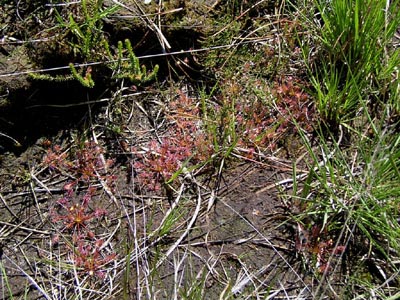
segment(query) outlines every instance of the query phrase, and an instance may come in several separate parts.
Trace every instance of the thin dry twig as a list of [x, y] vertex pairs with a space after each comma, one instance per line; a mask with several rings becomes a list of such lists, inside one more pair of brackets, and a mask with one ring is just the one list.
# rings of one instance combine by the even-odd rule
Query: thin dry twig
[[17, 215], [14, 212], [8, 205], [6, 201], [0, 192], [0, 199], [4, 205], [4, 206], [15, 219], [18, 219]]
[[17, 225], [4, 221], [0, 221], [0, 224], [9, 226], [15, 229], [12, 230], [19, 230], [17, 229], [23, 230], [29, 232], [46, 235], [51, 235], [51, 232], [27, 227], [21, 225], [26, 223], [24, 222], [26, 221], [22, 221], [21, 223]]
[[171, 254], [181, 243], [183, 240], [188, 234], [192, 228], [195, 222], [200, 211], [201, 204], [202, 200], [200, 190], [198, 186], [198, 194], [196, 207], [191, 219], [187, 227], [183, 233], [175, 242], [169, 249], [163, 257], [157, 262], [156, 267], [157, 268], [159, 268], [163, 263]]
[[40, 285], [34, 278], [27, 273], [16, 263], [5, 254], [3, 252], [3, 258], [10, 262], [13, 266], [23, 274], [30, 282], [42, 295], [45, 299], [52, 300], [52, 299], [49, 294], [45, 291], [45, 288]]

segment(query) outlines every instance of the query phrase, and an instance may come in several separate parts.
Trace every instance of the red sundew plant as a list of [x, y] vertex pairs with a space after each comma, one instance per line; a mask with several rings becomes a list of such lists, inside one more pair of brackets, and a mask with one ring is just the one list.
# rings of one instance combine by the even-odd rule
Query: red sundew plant
[[143, 154], [136, 154], [142, 160], [137, 162], [133, 165], [139, 172], [139, 177], [142, 183], [155, 190], [160, 189], [160, 183], [168, 180], [181, 166], [183, 161], [187, 159], [190, 155], [190, 150], [184, 147], [180, 147], [173, 139], [165, 139], [162, 144], [158, 144], [154, 141], [151, 141], [148, 147], [148, 151]]
[[91, 212], [89, 207], [89, 203], [95, 192], [95, 188], [89, 187], [82, 200], [78, 202], [74, 201], [75, 196], [72, 189], [70, 184], [66, 184], [67, 188], [65, 196], [57, 201], [59, 208], [56, 212], [56, 210], [52, 211], [52, 221], [55, 223], [61, 223], [62, 225], [61, 232], [66, 230], [72, 232], [76, 235], [79, 236], [85, 232], [89, 236], [94, 236], [94, 235], [87, 226], [89, 222], [94, 219], [98, 219], [107, 214], [106, 210], [101, 209], [97, 209]]
[[238, 103], [236, 107], [237, 112], [239, 112], [236, 118], [238, 126], [241, 131], [240, 138], [238, 144], [242, 146], [249, 147], [250, 149], [254, 149], [254, 147], [258, 147], [274, 149], [276, 145], [274, 141], [277, 135], [276, 133], [275, 122], [273, 115], [272, 116], [270, 107], [260, 101], [256, 101], [252, 103]]
[[[214, 149], [213, 137], [203, 129], [201, 111], [196, 100], [179, 91], [177, 100], [169, 103], [170, 111], [166, 117], [173, 122], [165, 134], [168, 138], [163, 139], [160, 143], [152, 140], [144, 147], [147, 151], [140, 151], [136, 148], [132, 149], [137, 159], [134, 165], [140, 183], [150, 190], [159, 190], [162, 183], [168, 181], [187, 161], [193, 164], [206, 161], [211, 157]], [[288, 77], [287, 82], [276, 85], [275, 90], [276, 105], [275, 109], [260, 100], [248, 101], [242, 101], [238, 98], [235, 108], [225, 114], [226, 109], [219, 104], [214, 110], [214, 115], [220, 117], [221, 127], [231, 123], [231, 118], [235, 119], [235, 134], [238, 138], [238, 145], [249, 149], [249, 153], [256, 148], [275, 149], [278, 137], [283, 133], [297, 130], [293, 120], [308, 131], [312, 129], [312, 121], [313, 111], [308, 102], [308, 95], [298, 86], [293, 83], [294, 79]], [[235, 94], [240, 95], [240, 87], [235, 86]]]
[[85, 142], [83, 149], [78, 149], [75, 153], [76, 159], [69, 159], [65, 151], [63, 153], [61, 147], [57, 145], [52, 148], [54, 149], [48, 149], [44, 159], [44, 164], [48, 166], [51, 171], [67, 172], [76, 177], [77, 182], [89, 183], [93, 180], [99, 179], [99, 177], [109, 183], [113, 183], [114, 177], [106, 174], [108, 169], [112, 166], [113, 162], [112, 160], [104, 160], [103, 149], [97, 144], [93, 142]]
[[162, 183], [167, 181], [188, 162], [192, 164], [209, 159], [213, 149], [211, 139], [202, 131], [200, 119], [200, 111], [192, 98], [188, 97], [180, 91], [178, 100], [171, 102], [170, 105], [171, 111], [168, 116], [172, 123], [165, 135], [168, 136], [159, 143], [153, 140], [147, 144], [145, 153], [135, 148], [131, 150], [136, 156], [137, 160], [134, 164], [140, 183], [150, 190], [159, 190]]
[[272, 94], [275, 100], [273, 103], [268, 99], [264, 101], [258, 97], [252, 101], [243, 101], [239, 97], [235, 107], [236, 113], [235, 117], [237, 126], [238, 145], [251, 150], [257, 148], [274, 150], [277, 146], [277, 142], [282, 136], [282, 134], [296, 132], [298, 126], [311, 133], [314, 117], [314, 108], [310, 103], [308, 94], [301, 88], [301, 83], [294, 78], [288, 77], [282, 82], [276, 82], [272, 90]]
[[[57, 201], [58, 208], [51, 211], [52, 217], [52, 221], [57, 225], [61, 225], [59, 231], [63, 233], [64, 239], [70, 235], [72, 243], [64, 246], [72, 259], [77, 269], [84, 275], [95, 276], [102, 279], [105, 277], [104, 266], [114, 259], [117, 255], [113, 254], [106, 256], [102, 254], [102, 250], [103, 240], [96, 240], [96, 235], [91, 229], [91, 224], [94, 220], [98, 220], [107, 214], [106, 210], [98, 208], [94, 210], [88, 206], [96, 190], [96, 189], [90, 186], [80, 200], [76, 200], [77, 197], [72, 189], [76, 183], [75, 181], [64, 186], [65, 192], [65, 196]], [[53, 239], [53, 244], [59, 244], [60, 238], [57, 234]]]
[[322, 236], [326, 236], [327, 234], [326, 230], [322, 231], [320, 226], [314, 225], [309, 231], [304, 229], [304, 227], [300, 224], [298, 224], [297, 232], [295, 240], [295, 247], [297, 252], [306, 252], [312, 255], [316, 262], [317, 270], [321, 273], [328, 272], [330, 271], [330, 267], [328, 262], [331, 255], [338, 255], [342, 254], [345, 250], [346, 246], [340, 245], [334, 248], [334, 241], [331, 239], [323, 239]]
[[84, 182], [89, 182], [93, 178], [97, 178], [99, 174], [104, 174], [111, 165], [112, 167], [113, 161], [111, 160], [102, 160], [104, 151], [99, 145], [93, 142], [85, 142], [84, 147], [78, 151], [77, 151], [76, 155], [77, 159], [75, 161], [76, 169], [76, 173], [80, 175], [80, 180]]
[[104, 279], [106, 274], [104, 269], [106, 265], [115, 259], [117, 255], [115, 254], [104, 255], [101, 247], [103, 246], [104, 242], [102, 239], [96, 241], [93, 245], [85, 241], [81, 240], [78, 241], [77, 246], [74, 250], [72, 255], [72, 259], [77, 269], [82, 273], [91, 276], [96, 276], [97, 278]]
[[207, 160], [213, 152], [213, 148], [212, 137], [204, 129], [201, 115], [201, 111], [196, 100], [196, 99], [186, 96], [183, 92], [179, 91], [179, 98], [169, 104], [171, 110], [167, 118], [173, 121], [173, 126], [171, 126], [168, 133], [180, 140], [178, 141], [179, 147], [184, 147], [190, 151], [192, 158], [192, 162], [197, 162]]
[[[109, 168], [112, 164], [112, 160], [105, 160], [103, 156], [103, 149], [95, 143], [91, 142], [86, 142], [81, 149], [75, 151], [68, 156], [66, 151], [63, 152], [60, 146], [54, 146], [53, 149], [49, 149], [44, 159], [44, 164], [48, 166], [50, 171], [68, 175], [77, 178], [65, 184], [63, 188], [64, 196], [58, 200], [55, 206], [51, 211], [51, 221], [58, 227], [57, 230], [60, 234], [55, 235], [52, 240], [53, 245], [57, 245], [64, 248], [71, 258], [79, 272], [82, 274], [104, 278], [105, 274], [103, 267], [115, 258], [115, 254], [107, 255], [103, 255], [102, 245], [104, 241], [96, 239], [96, 235], [91, 227], [94, 221], [98, 221], [107, 214], [106, 210], [99, 208], [92, 208], [92, 199], [95, 195], [97, 189], [92, 186], [93, 181], [105, 181], [108, 186], [112, 188], [114, 177], [107, 174]], [[83, 187], [86, 186], [86, 190], [84, 194], [80, 195], [75, 192], [75, 186]], [[60, 244], [60, 240], [61, 233], [64, 241], [70, 240], [70, 243]], [[71, 158], [72, 154], [76, 157]]]
[[48, 149], [46, 154], [43, 160], [44, 163], [51, 171], [56, 170], [65, 170], [69, 169], [73, 167], [73, 163], [67, 159], [67, 152], [63, 152], [61, 146], [57, 145], [55, 145], [52, 149]]
[[308, 94], [300, 87], [300, 83], [296, 83], [295, 78], [288, 77], [283, 82], [275, 84], [276, 108], [279, 114], [277, 117], [279, 121], [280, 125], [277, 131], [296, 131], [296, 127], [293, 121], [307, 132], [312, 132], [313, 128], [312, 127], [314, 121], [315, 111], [314, 107], [309, 100]]
[[197, 104], [193, 98], [189, 97], [183, 92], [179, 90], [178, 89], [178, 93], [179, 97], [174, 101], [169, 102], [169, 107], [171, 110], [171, 114], [170, 112], [169, 117], [173, 119], [190, 120], [200, 120], [200, 110]]

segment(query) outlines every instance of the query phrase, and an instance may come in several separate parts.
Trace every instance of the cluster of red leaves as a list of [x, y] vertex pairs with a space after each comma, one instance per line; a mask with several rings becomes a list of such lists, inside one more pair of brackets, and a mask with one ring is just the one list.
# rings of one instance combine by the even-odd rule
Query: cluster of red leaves
[[86, 226], [91, 220], [99, 218], [107, 214], [106, 210], [97, 208], [94, 211], [90, 209], [89, 204], [92, 197], [94, 196], [96, 189], [92, 187], [89, 187], [83, 196], [81, 201], [77, 201], [72, 186], [69, 184], [64, 187], [65, 193], [63, 197], [57, 201], [58, 209], [51, 211], [53, 223], [62, 223], [63, 226], [62, 231], [67, 230], [77, 236], [81, 236], [85, 233], [89, 237], [93, 237], [94, 233]]
[[141, 183], [151, 190], [160, 190], [160, 184], [168, 180], [181, 167], [183, 162], [190, 157], [190, 149], [180, 145], [180, 141], [176, 139], [172, 138], [170, 139], [164, 139], [162, 143], [160, 144], [154, 141], [150, 141], [146, 152], [142, 153], [134, 149], [133, 151], [139, 159], [134, 164], [135, 169], [138, 173], [139, 178]]
[[[74, 192], [71, 185], [69, 184], [65, 186], [65, 195], [57, 201], [57, 208], [51, 211], [52, 218], [52, 222], [57, 225], [61, 225], [60, 230], [64, 236], [71, 234], [72, 244], [67, 245], [66, 248], [75, 265], [83, 274], [100, 278], [104, 278], [104, 274], [103, 267], [109, 262], [113, 260], [116, 256], [115, 254], [108, 255], [104, 255], [100, 245], [104, 244], [102, 239], [96, 239], [96, 235], [91, 226], [95, 220], [100, 221], [102, 217], [108, 214], [106, 210], [98, 208], [94, 210], [90, 208], [90, 202], [96, 190], [90, 186], [80, 201], [77, 201], [77, 197]], [[58, 244], [59, 240], [59, 234], [53, 240], [53, 244]]]
[[284, 134], [297, 132], [297, 125], [307, 132], [312, 132], [312, 128], [314, 117], [314, 108], [307, 93], [306, 94], [301, 86], [301, 83], [290, 77], [281, 82], [275, 82], [272, 94], [275, 100], [273, 106], [270, 100], [262, 102], [259, 98], [254, 101], [238, 101], [236, 105], [236, 118], [238, 130], [239, 145], [250, 150], [255, 148], [270, 149], [272, 150], [276, 148], [278, 139]]
[[51, 170], [67, 170], [74, 167], [72, 166], [74, 165], [70, 160], [69, 162], [67, 152], [63, 152], [61, 146], [57, 145], [55, 145], [52, 149], [48, 149], [46, 154], [43, 160], [44, 164]]
[[[256, 148], [269, 149], [275, 149], [280, 135], [296, 131], [296, 125], [307, 131], [312, 131], [312, 125], [314, 111], [307, 95], [300, 86], [299, 82], [292, 78], [287, 78], [283, 83], [276, 83], [274, 88], [275, 106], [257, 99], [250, 101], [245, 97], [241, 97], [243, 91], [237, 83], [227, 82], [225, 87], [232, 92], [223, 99], [222, 103], [214, 108], [214, 115], [218, 117], [221, 130], [229, 132], [230, 128], [224, 128], [231, 125], [234, 117], [238, 145], [249, 150], [250, 157]], [[167, 117], [172, 124], [164, 135], [168, 136], [159, 142], [154, 140], [145, 145], [144, 150], [135, 148], [131, 150], [135, 154], [136, 160], [134, 166], [140, 182], [150, 190], [158, 190], [163, 182], [168, 181], [188, 160], [192, 164], [208, 160], [213, 152], [213, 138], [203, 129], [201, 111], [196, 100], [179, 91], [177, 100], [173, 101], [169, 104], [170, 111]], [[234, 108], [230, 107], [230, 103], [232, 96], [235, 100], [236, 104]]]
[[208, 159], [213, 152], [213, 148], [212, 137], [202, 129], [201, 112], [195, 99], [187, 96], [183, 92], [179, 91], [179, 96], [177, 100], [171, 102], [170, 105], [171, 112], [169, 113], [168, 118], [173, 121], [174, 126], [169, 129], [171, 136], [175, 136], [179, 141], [179, 145], [189, 150], [187, 158], [191, 157], [192, 163], [202, 162]]
[[315, 112], [314, 107], [309, 99], [308, 94], [304, 92], [300, 82], [296, 82], [294, 78], [288, 77], [283, 82], [275, 84], [276, 102], [278, 114], [277, 118], [280, 125], [277, 131], [288, 131], [286, 130], [296, 131], [296, 125], [294, 121], [304, 130], [307, 132], [311, 132], [313, 130], [312, 125], [313, 125]]
[[81, 240], [78, 241], [77, 246], [72, 254], [72, 258], [78, 270], [82, 271], [81, 272], [90, 276], [95, 276], [101, 279], [105, 279], [105, 274], [104, 269], [107, 264], [111, 262], [116, 258], [116, 254], [103, 255], [102, 247], [104, 243], [104, 241], [100, 239], [95, 241], [94, 245], [85, 241]]
[[[63, 197], [59, 199], [53, 209], [51, 209], [52, 222], [58, 227], [58, 231], [62, 234], [64, 238], [70, 235], [72, 243], [65, 245], [59, 243], [60, 239], [60, 234], [56, 235], [53, 239], [53, 245], [57, 244], [61, 247], [65, 247], [76, 267], [84, 274], [91, 276], [104, 277], [103, 266], [115, 258], [115, 254], [109, 255], [104, 255], [101, 246], [103, 242], [101, 239], [97, 239], [95, 233], [92, 229], [94, 221], [99, 222], [108, 212], [101, 208], [92, 208], [91, 202], [96, 193], [96, 188], [91, 185], [94, 181], [103, 180], [108, 184], [112, 185], [115, 178], [107, 174], [108, 168], [112, 165], [112, 160], [104, 161], [102, 155], [104, 150], [99, 146], [92, 142], [86, 142], [83, 148], [75, 152], [72, 160], [67, 154], [67, 151], [63, 152], [60, 146], [54, 146], [53, 149], [49, 149], [44, 159], [44, 163], [48, 166], [50, 171], [63, 174], [67, 174], [76, 179], [65, 184], [63, 188], [64, 193]], [[76, 186], [87, 188], [81, 197], [76, 192]]]
[[296, 251], [301, 252], [306, 252], [310, 254], [315, 258], [316, 262], [316, 267], [320, 273], [330, 272], [330, 267], [328, 262], [331, 255], [338, 255], [342, 254], [345, 250], [345, 246], [341, 245], [335, 247], [333, 239], [325, 239], [321, 238], [328, 235], [326, 230], [321, 230], [321, 227], [318, 225], [314, 225], [309, 231], [305, 229], [302, 225], [298, 223], [297, 228], [297, 232], [295, 242]]
[[251, 149], [252, 148], [257, 147], [273, 149], [276, 145], [274, 141], [276, 140], [276, 129], [274, 125], [275, 122], [274, 118], [271, 114], [271, 108], [260, 101], [256, 101], [252, 103], [238, 103], [236, 109], [238, 113], [236, 119], [241, 132], [239, 138], [238, 144]]
[[69, 159], [67, 152], [62, 150], [61, 146], [55, 145], [52, 149], [48, 149], [44, 159], [44, 164], [47, 165], [50, 171], [66, 172], [76, 178], [76, 182], [89, 183], [93, 180], [101, 179], [106, 181], [107, 183], [111, 183], [115, 177], [107, 175], [107, 171], [113, 163], [113, 160], [105, 160], [103, 155], [104, 151], [99, 145], [93, 142], [85, 142], [83, 147], [75, 152], [73, 159]]
[[132, 151], [135, 155], [137, 160], [134, 164], [140, 183], [149, 190], [159, 190], [162, 184], [167, 181], [181, 168], [187, 163], [193, 164], [208, 159], [212, 153], [213, 148], [212, 143], [202, 130], [199, 124], [200, 116], [200, 112], [193, 99], [179, 91], [179, 98], [170, 104], [171, 111], [168, 117], [171, 121], [171, 125], [165, 134], [167, 137], [163, 139], [161, 143], [152, 140], [144, 147], [147, 151], [141, 151], [134, 147]]

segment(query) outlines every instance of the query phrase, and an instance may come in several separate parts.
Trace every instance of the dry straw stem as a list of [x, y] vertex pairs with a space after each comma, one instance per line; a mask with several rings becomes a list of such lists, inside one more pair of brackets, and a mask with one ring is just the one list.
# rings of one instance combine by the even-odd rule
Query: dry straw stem
[[[197, 185], [197, 191], [198, 193], [196, 207], [191, 219], [186, 229], [176, 241], [168, 250], [162, 258], [158, 261], [156, 265], [156, 269], [160, 267], [163, 263], [171, 254], [181, 243], [186, 236], [188, 235], [194, 224], [197, 218], [200, 211], [202, 199], [200, 189]], [[182, 186], [184, 185], [183, 183]]]
[[12, 137], [11, 137], [8, 135], [1, 132], [0, 131], [0, 136], [2, 136], [9, 139], [14, 142], [15, 147], [16, 146], [20, 146], [21, 145], [17, 140]]
[[8, 235], [9, 235], [15, 231], [20, 230], [18, 229], [25, 231], [29, 233], [34, 233], [46, 235], [51, 235], [51, 233], [49, 231], [41, 230], [24, 226], [21, 224], [25, 224], [28, 219], [16, 225], [9, 222], [4, 221], [0, 221], [0, 224], [14, 228], [12, 230]]
[[27, 273], [16, 263], [5, 254], [3, 252], [2, 256], [5, 260], [9, 262], [22, 274], [26, 277], [29, 281], [40, 293], [44, 298], [48, 300], [52, 300], [52, 297], [46, 292], [46, 288], [44, 287], [39, 283], [31, 276]]
[[[122, 3], [116, 0], [111, 1], [118, 5], [139, 16], [152, 31], [155, 32], [163, 49], [163, 53], [167, 53], [167, 49], [171, 49], [171, 47], [168, 41], [163, 34], [159, 26], [156, 25], [143, 10], [140, 3], [139, 3], [135, 0], [134, 1], [135, 4], [138, 11], [130, 7], [129, 7]], [[161, 1], [160, 4], [161, 6]], [[138, 13], [139, 10], [139, 15]]]

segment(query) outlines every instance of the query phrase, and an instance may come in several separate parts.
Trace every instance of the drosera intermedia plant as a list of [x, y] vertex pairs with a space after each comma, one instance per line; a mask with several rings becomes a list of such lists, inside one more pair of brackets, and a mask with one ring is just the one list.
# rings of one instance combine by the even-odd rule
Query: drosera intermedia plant
[[117, 256], [115, 253], [109, 254], [104, 254], [102, 248], [105, 242], [104, 240], [100, 239], [93, 242], [89, 242], [81, 239], [76, 243], [74, 250], [71, 254], [75, 266], [83, 275], [87, 275], [91, 277], [95, 276], [100, 279], [105, 279], [106, 275], [106, 268], [108, 264], [115, 260]]
[[322, 225], [318, 225], [314, 224], [310, 229], [306, 229], [303, 224], [297, 223], [295, 239], [295, 248], [297, 252], [304, 256], [307, 265], [306, 268], [314, 268], [319, 274], [329, 273], [334, 269], [330, 266], [333, 264], [332, 260], [332, 256], [341, 256], [347, 248], [343, 245], [336, 245], [333, 239], [329, 238], [328, 228], [328, 223], [322, 231]]
[[164, 139], [160, 145], [157, 141], [152, 141], [147, 145], [147, 149], [144, 152], [133, 149], [133, 153], [135, 153], [138, 159], [135, 163], [134, 166], [137, 171], [140, 182], [152, 190], [159, 190], [162, 184], [166, 183], [172, 176], [176, 172], [182, 167], [183, 162], [187, 160], [190, 156], [190, 152], [187, 148], [179, 146], [178, 140]]
[[202, 127], [199, 107], [196, 104], [196, 99], [188, 96], [179, 90], [177, 99], [173, 101], [169, 104], [170, 111], [167, 117], [171, 123], [160, 142], [155, 139], [148, 142], [145, 146], [132, 148], [132, 151], [136, 158], [134, 165], [140, 184], [151, 190], [159, 190], [166, 183], [171, 183], [171, 179], [178, 179], [179, 174], [186, 168], [189, 169], [194, 167], [198, 164], [202, 164], [208, 160], [213, 152], [212, 142], [207, 134]]
[[97, 238], [96, 228], [98, 223], [104, 221], [103, 217], [107, 215], [107, 210], [100, 208], [91, 209], [90, 203], [96, 189], [90, 186], [80, 201], [76, 200], [77, 196], [73, 191], [72, 184], [66, 186], [64, 197], [58, 200], [55, 208], [51, 210], [52, 220], [57, 232], [52, 239], [53, 246], [57, 246], [64, 249], [74, 265], [72, 269], [77, 269], [82, 276], [95, 276], [101, 279], [105, 278], [105, 266], [116, 258], [116, 253], [107, 253], [103, 246], [105, 241], [101, 238]]
[[159, 190], [164, 183], [170, 183], [184, 171], [208, 164], [214, 168], [220, 169], [233, 152], [237, 149], [243, 150], [248, 158], [253, 158], [254, 151], [272, 151], [277, 149], [279, 138], [297, 132], [298, 125], [305, 133], [311, 133], [313, 129], [312, 125], [315, 119], [315, 111], [308, 94], [304, 90], [301, 80], [290, 77], [276, 82], [273, 86], [259, 88], [250, 99], [244, 98], [245, 89], [231, 82], [226, 82], [225, 87], [230, 87], [231, 94], [224, 91], [216, 97], [216, 102], [207, 99], [213, 97], [201, 92], [199, 98], [189, 96], [178, 90], [177, 99], [168, 103], [166, 117], [169, 122], [167, 130], [157, 138], [151, 140], [141, 147], [133, 146], [132, 151], [136, 159], [134, 165], [140, 184], [152, 190]]
[[303, 132], [312, 133], [315, 120], [315, 113], [314, 106], [300, 79], [292, 76], [288, 76], [276, 81], [269, 89], [271, 94], [269, 98], [265, 95], [264, 98], [259, 98], [252, 102], [238, 102], [237, 108], [238, 116], [238, 124], [244, 128], [239, 137], [240, 144], [245, 145], [272, 150], [276, 150], [281, 142], [285, 137], [294, 135], [300, 128]]
[[57, 201], [57, 208], [52, 211], [52, 221], [55, 223], [61, 223], [62, 225], [60, 232], [67, 230], [77, 235], [81, 235], [84, 234], [88, 236], [94, 236], [94, 233], [90, 229], [88, 223], [96, 219], [99, 219], [107, 214], [107, 211], [103, 209], [96, 209], [92, 210], [89, 205], [93, 196], [97, 189], [93, 187], [88, 188], [80, 201], [76, 200], [77, 196], [73, 190], [73, 184], [69, 184], [64, 187], [65, 193], [64, 197], [63, 197]]
[[104, 221], [108, 211], [102, 207], [102, 202], [98, 202], [98, 181], [112, 187], [115, 177], [108, 174], [109, 167], [113, 164], [111, 160], [106, 161], [103, 155], [104, 151], [97, 143], [86, 141], [75, 152], [73, 148], [63, 151], [61, 147], [57, 145], [48, 150], [44, 158], [44, 164], [48, 166], [51, 173], [62, 174], [73, 179], [66, 182], [62, 188], [63, 194], [50, 208], [51, 223], [55, 231], [52, 240], [53, 247], [57, 247], [67, 254], [71, 261], [66, 263], [66, 270], [78, 270], [78, 275], [83, 276], [96, 277], [104, 279], [105, 266], [116, 258], [116, 254], [106, 248], [103, 238], [98, 238], [100, 233], [98, 224]]
[[48, 149], [43, 161], [48, 168], [50, 172], [65, 173], [70, 174], [75, 180], [73, 182], [83, 184], [89, 184], [92, 182], [100, 179], [106, 181], [111, 187], [115, 177], [107, 173], [107, 171], [114, 163], [112, 159], [104, 159], [104, 151], [102, 147], [94, 142], [86, 141], [79, 147], [75, 151], [74, 155], [71, 155], [70, 151], [63, 150], [58, 144]]

